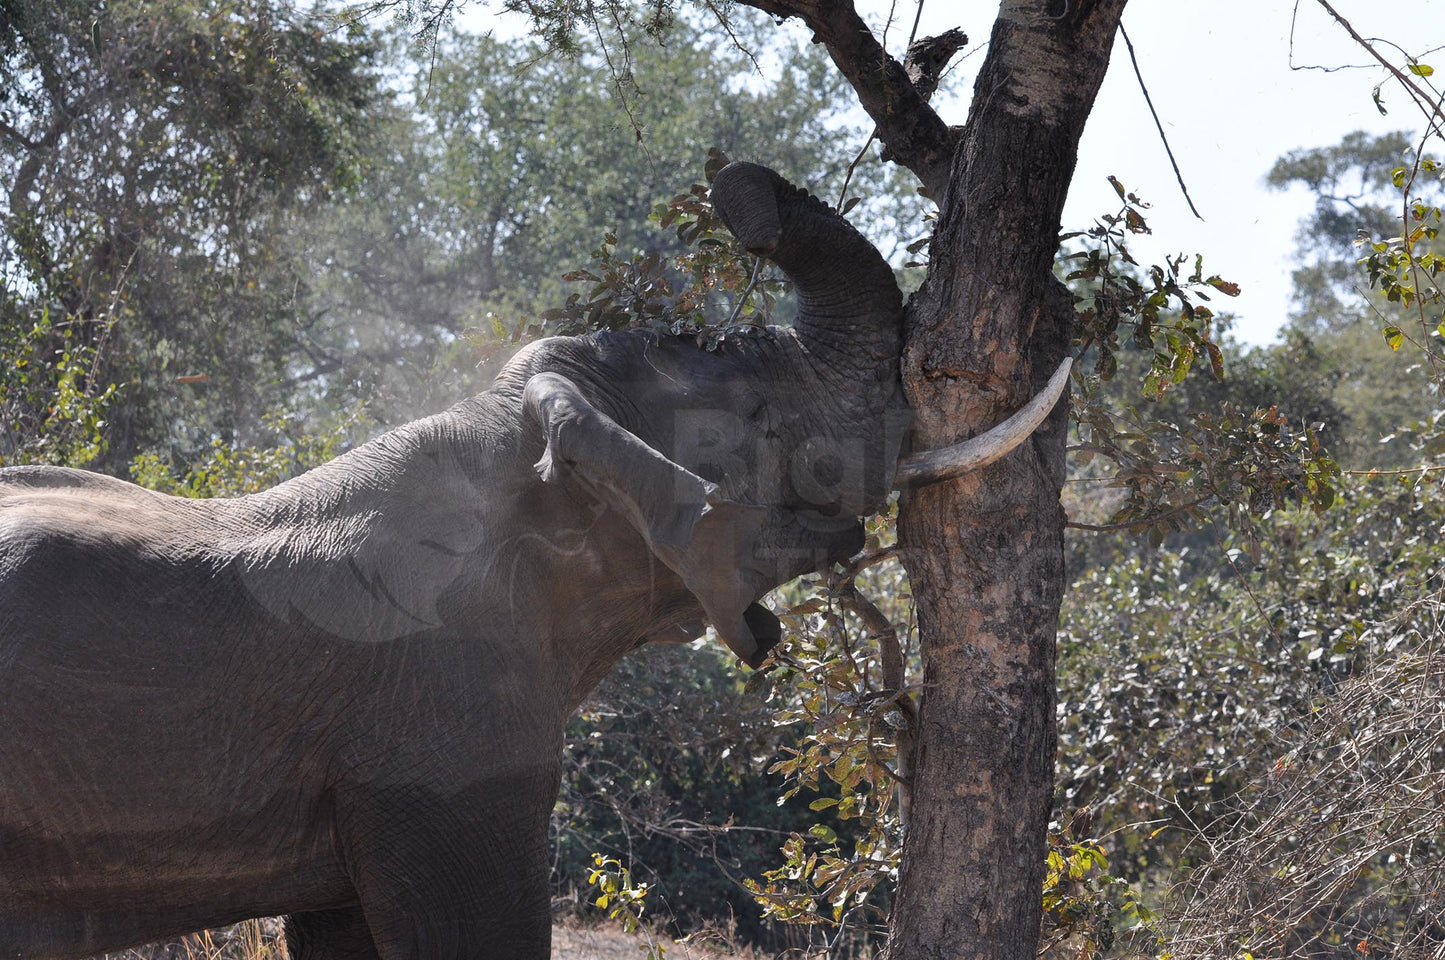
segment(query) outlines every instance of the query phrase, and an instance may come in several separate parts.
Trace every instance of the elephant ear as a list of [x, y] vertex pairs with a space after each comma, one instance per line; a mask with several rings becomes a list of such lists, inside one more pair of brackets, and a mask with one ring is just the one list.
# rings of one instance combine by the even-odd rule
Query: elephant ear
[[683, 580], [730, 649], [750, 666], [758, 667], [781, 635], [776, 618], [754, 601], [774, 585], [757, 566], [761, 530], [768, 517], [767, 508], [736, 503], [720, 497], [718, 487], [671, 460], [594, 407], [568, 378], [546, 371], [530, 378], [523, 393], [524, 412], [540, 426], [547, 447], [535, 468], [544, 481], [555, 481], [564, 464], [575, 478], [606, 503], [623, 513], [643, 536], [654, 554]]

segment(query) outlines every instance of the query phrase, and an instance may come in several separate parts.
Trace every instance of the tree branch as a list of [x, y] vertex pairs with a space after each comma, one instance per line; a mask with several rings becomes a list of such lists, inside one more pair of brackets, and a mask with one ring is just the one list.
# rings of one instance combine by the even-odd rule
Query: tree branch
[[814, 33], [814, 41], [824, 44], [836, 66], [850, 83], [862, 105], [876, 125], [878, 136], [887, 146], [895, 161], [907, 167], [919, 177], [927, 194], [936, 200], [941, 199], [948, 181], [956, 137], [910, 81], [902, 65], [887, 53], [855, 10], [852, 0], [739, 0], [745, 4], [777, 18], [798, 17]]
[[1351, 24], [1326, 0], [1316, 0], [1351, 37], [1354, 41], [1373, 57], [1413, 95], [1418, 105], [1433, 125], [1438, 125], [1445, 121], [1445, 109], [1439, 101], [1425, 92], [1407, 75], [1381, 55], [1369, 41], [1358, 33]]
[[1134, 47], [1121, 21], [1118, 30], [1124, 40], [1128, 54], [1141, 90], [1146, 101], [1181, 190], [1192, 213], [1200, 220], [1205, 220], [1195, 206], [1189, 193], [1178, 164], [1166, 135], [1161, 121], [1155, 108], [1139, 67]]
[[30, 139], [18, 130], [2, 120], [0, 120], [0, 135], [4, 136], [28, 151], [33, 151], [37, 149], [39, 145]]
[[1200, 497], [1157, 514], [1119, 523], [1093, 524], [1066, 519], [1063, 525], [1068, 528], [1089, 532], [1106, 532], [1138, 530], [1194, 509], [1211, 499], [1212, 495]]
[[901, 728], [895, 730], [896, 771], [888, 767], [875, 752], [873, 744], [873, 726], [869, 726], [867, 746], [871, 758], [899, 787], [899, 818], [906, 831], [912, 802], [909, 766], [912, 757], [917, 708], [905, 690], [906, 669], [897, 629], [889, 618], [868, 598], [859, 591], [855, 583], [850, 579], [838, 586], [836, 591], [839, 604], [861, 618], [869, 634], [878, 641], [884, 676], [884, 685], [903, 716], [904, 722]]

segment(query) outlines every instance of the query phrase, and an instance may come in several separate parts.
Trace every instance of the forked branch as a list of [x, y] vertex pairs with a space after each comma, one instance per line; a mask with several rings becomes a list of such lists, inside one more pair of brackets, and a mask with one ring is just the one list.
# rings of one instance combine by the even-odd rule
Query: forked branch
[[778, 18], [798, 17], [813, 33], [815, 42], [824, 44], [835, 64], [854, 89], [858, 99], [877, 127], [877, 133], [895, 160], [918, 175], [928, 195], [939, 201], [947, 184], [954, 146], [954, 134], [910, 81], [903, 65], [888, 54], [856, 11], [852, 0], [739, 0], [744, 4]]

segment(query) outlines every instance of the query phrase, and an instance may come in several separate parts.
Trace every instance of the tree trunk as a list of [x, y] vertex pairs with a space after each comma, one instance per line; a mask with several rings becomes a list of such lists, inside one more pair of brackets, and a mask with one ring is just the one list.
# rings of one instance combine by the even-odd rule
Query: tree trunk
[[[982, 472], [911, 491], [901, 504], [899, 536], [917, 607], [924, 667], [922, 702], [912, 763], [912, 804], [889, 940], [893, 958], [1031, 958], [1036, 954], [1055, 755], [1054, 643], [1064, 582], [1060, 490], [1064, 475], [1065, 408], [1062, 403], [1029, 444]], [[980, 432], [1017, 408], [1044, 383], [1068, 348], [1073, 312], [1068, 294], [1052, 274], [1060, 219], [1082, 129], [1102, 81], [1124, 0], [1003, 0], [941, 204], [928, 281], [909, 306], [903, 377], [916, 417], [915, 447], [934, 448]]]

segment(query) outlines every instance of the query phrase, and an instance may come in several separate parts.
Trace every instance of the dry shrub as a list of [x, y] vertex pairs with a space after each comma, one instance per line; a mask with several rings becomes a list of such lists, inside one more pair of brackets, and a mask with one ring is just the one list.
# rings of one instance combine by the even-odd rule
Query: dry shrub
[[646, 948], [661, 949], [664, 960], [761, 960], [764, 955], [737, 945], [724, 933], [691, 936], [685, 941], [673, 941], [664, 932], [654, 931], [650, 934], [624, 932], [614, 924], [565, 922], [553, 927], [552, 960], [643, 960], [650, 955]]
[[[280, 919], [251, 920], [232, 927], [193, 934], [175, 940], [104, 956], [97, 960], [288, 960]], [[611, 924], [592, 924], [564, 923], [554, 928], [552, 957], [556, 960], [637, 960], [645, 955], [642, 949], [649, 941], [640, 934], [626, 934]], [[727, 935], [695, 936], [687, 943], [676, 943], [657, 933], [652, 939], [664, 946], [666, 957], [681, 960], [721, 960], [728, 957], [755, 960], [759, 955], [740, 948]]]
[[1445, 958], [1445, 682], [1445, 605], [1438, 595], [1415, 605], [1393, 627], [1391, 639], [1367, 667], [1323, 696], [1309, 715], [1279, 734], [1279, 752], [1269, 774], [1239, 795], [1233, 814], [1201, 830], [1193, 851], [1195, 868], [1176, 890], [1170, 949], [1175, 960], [1214, 958], [1398, 958], [1402, 960]]
[[177, 939], [117, 953], [107, 954], [100, 960], [288, 960], [280, 918], [269, 918], [248, 921], [228, 927], [191, 934]]

